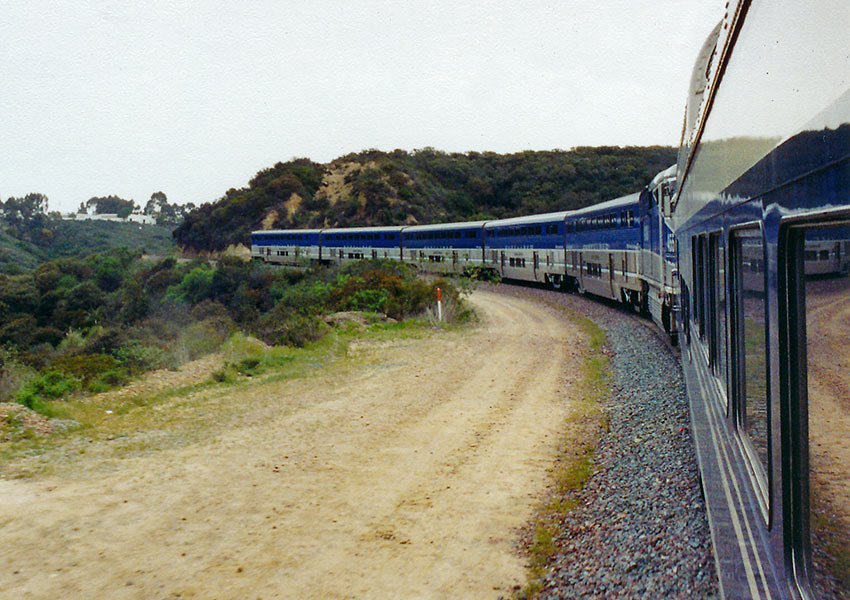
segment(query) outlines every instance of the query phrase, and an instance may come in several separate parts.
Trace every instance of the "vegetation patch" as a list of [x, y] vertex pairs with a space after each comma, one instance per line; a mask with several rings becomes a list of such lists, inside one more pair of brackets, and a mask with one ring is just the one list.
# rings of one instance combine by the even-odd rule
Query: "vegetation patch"
[[[369, 261], [338, 268], [288, 269], [225, 257], [213, 265], [203, 261], [144, 260], [129, 251], [45, 263], [30, 274], [0, 277], [0, 315], [0, 406], [13, 401], [43, 418], [74, 421], [78, 436], [132, 438], [140, 431], [156, 430], [166, 420], [162, 406], [177, 407], [180, 414], [195, 414], [190, 407], [226, 396], [229, 387], [299, 377], [348, 358], [350, 340], [420, 334], [433, 326], [431, 316], [438, 286], [443, 290], [445, 328], [473, 317], [463, 300], [464, 290], [443, 279], [422, 279], [412, 267], [387, 261]], [[17, 456], [19, 451], [47, 452], [62, 441], [47, 439], [53, 429], [35, 430], [32, 438], [16, 434], [0, 439], [0, 455]], [[182, 380], [177, 369], [204, 357], [205, 371], [167, 389], [127, 383], [156, 369], [155, 380]], [[358, 324], [334, 316], [343, 311], [358, 315]]]
[[[245, 397], [253, 399], [252, 411], [274, 401], [268, 394], [268, 386], [280, 382], [312, 377], [342, 379], [371, 359], [361, 350], [373, 344], [431, 335], [436, 330], [423, 317], [397, 323], [377, 322], [366, 327], [346, 327], [330, 329], [327, 335], [302, 347], [268, 345], [253, 336], [237, 331], [222, 346], [218, 354], [200, 361], [209, 367], [183, 376], [177, 371], [174, 384], [158, 389], [133, 384], [126, 388], [95, 395], [73, 393], [54, 399], [45, 397], [36, 412], [15, 403], [0, 403], [0, 471], [4, 476], [25, 477], [50, 473], [72, 465], [77, 454], [96, 454], [109, 460], [192, 443], [221, 431], [245, 417]], [[25, 413], [30, 421], [41, 425], [21, 425], [12, 417], [13, 424], [3, 422], [6, 406], [13, 414]]]
[[593, 322], [560, 305], [551, 304], [558, 310], [564, 310], [585, 335], [586, 345], [580, 382], [575, 388], [575, 396], [570, 399], [574, 409], [564, 424], [565, 433], [559, 445], [558, 454], [551, 476], [552, 484], [547, 497], [521, 535], [521, 545], [528, 558], [528, 584], [514, 595], [515, 600], [536, 598], [542, 588], [542, 578], [547, 572], [550, 561], [558, 550], [556, 539], [563, 519], [577, 504], [581, 490], [594, 471], [594, 458], [596, 445], [600, 435], [607, 430], [608, 424], [601, 405], [608, 395], [612, 376], [605, 350], [606, 337], [604, 332]]

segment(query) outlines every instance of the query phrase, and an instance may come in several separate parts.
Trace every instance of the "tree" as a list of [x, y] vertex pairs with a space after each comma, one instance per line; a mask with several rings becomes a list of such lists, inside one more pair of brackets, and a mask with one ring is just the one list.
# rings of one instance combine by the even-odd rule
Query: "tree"
[[153, 193], [144, 208], [144, 214], [150, 216], [159, 217], [162, 212], [164, 207], [168, 206], [168, 202], [166, 194], [161, 191]]
[[48, 243], [52, 237], [52, 231], [47, 213], [48, 209], [48, 198], [44, 194], [36, 193], [31, 193], [22, 198], [11, 197], [4, 203], [0, 202], [0, 215], [13, 236], [23, 240], [38, 244]]
[[86, 203], [87, 212], [94, 214], [116, 214], [121, 218], [126, 218], [133, 212], [135, 205], [134, 200], [126, 200], [114, 195], [103, 197], [92, 197]]

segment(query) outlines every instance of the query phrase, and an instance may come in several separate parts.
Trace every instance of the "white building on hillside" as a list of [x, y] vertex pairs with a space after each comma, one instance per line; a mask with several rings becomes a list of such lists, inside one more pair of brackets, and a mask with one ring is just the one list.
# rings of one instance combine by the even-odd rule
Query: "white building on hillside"
[[102, 221], [123, 222], [126, 220], [121, 218], [116, 214], [112, 213], [94, 214], [80, 213], [75, 214], [75, 220], [89, 220]]
[[128, 216], [127, 220], [131, 222], [139, 223], [144, 224], [156, 224], [156, 219], [149, 215], [135, 213]]

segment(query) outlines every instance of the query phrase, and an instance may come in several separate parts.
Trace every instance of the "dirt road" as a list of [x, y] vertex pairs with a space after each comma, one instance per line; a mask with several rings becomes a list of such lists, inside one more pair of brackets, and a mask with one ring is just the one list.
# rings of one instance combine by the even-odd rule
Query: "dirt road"
[[246, 411], [257, 409], [240, 427], [181, 448], [155, 449], [141, 455], [32, 481], [0, 481], [0, 598], [497, 598], [525, 580], [522, 559], [515, 553], [516, 529], [526, 521], [543, 491], [564, 423], [583, 341], [575, 328], [560, 315], [536, 302], [479, 291], [471, 298], [485, 322], [477, 330], [361, 346], [362, 364], [345, 380], [332, 376], [277, 382], [243, 391]]

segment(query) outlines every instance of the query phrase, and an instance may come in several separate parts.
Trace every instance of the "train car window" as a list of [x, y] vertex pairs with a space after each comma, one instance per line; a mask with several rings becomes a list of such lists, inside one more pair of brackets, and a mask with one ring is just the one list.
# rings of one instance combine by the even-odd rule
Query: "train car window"
[[792, 420], [807, 451], [807, 460], [794, 469], [803, 491], [798, 490], [795, 496], [802, 504], [809, 531], [802, 546], [813, 598], [850, 598], [850, 444], [847, 439], [850, 428], [850, 371], [847, 358], [847, 341], [850, 337], [850, 279], [846, 276], [850, 268], [850, 226], [842, 226], [797, 229], [792, 236], [789, 280], [793, 289], [789, 297], [796, 298], [795, 315], [796, 331], [789, 337], [793, 346], [791, 352], [797, 359], [791, 363], [798, 365], [796, 393], [792, 401]]
[[735, 402], [738, 426], [748, 453], [757, 494], [762, 503], [763, 514], [767, 518], [767, 476], [769, 472], [770, 422], [768, 404], [767, 320], [765, 266], [764, 255], [765, 249], [762, 234], [759, 229], [748, 229], [734, 232], [731, 241], [731, 254], [733, 274], [732, 298], [734, 303], [731, 339], [735, 345]]
[[705, 300], [706, 310], [706, 325], [709, 355], [709, 364], [712, 371], [717, 375], [718, 365], [717, 352], [719, 332], [717, 326], [718, 312], [718, 280], [719, 276], [718, 269], [718, 257], [719, 234], [710, 234], [707, 241], [706, 272], [706, 296]]
[[697, 321], [698, 331], [701, 339], [705, 340], [706, 329], [706, 241], [704, 236], [699, 236], [694, 239], [695, 244], [694, 261], [694, 279], [695, 283], [694, 296], [695, 303], [694, 305]]
[[728, 352], [727, 347], [728, 334], [727, 327], [727, 303], [726, 262], [725, 245], [721, 234], [717, 234], [716, 239], [715, 253], [716, 285], [716, 316], [717, 338], [716, 354], [717, 358], [716, 367], [716, 374], [724, 384], [720, 386], [725, 395], [727, 391], [726, 383], [727, 379]]

